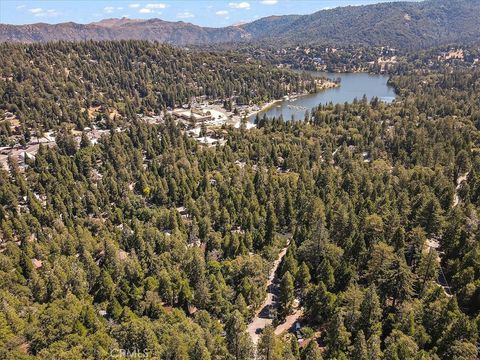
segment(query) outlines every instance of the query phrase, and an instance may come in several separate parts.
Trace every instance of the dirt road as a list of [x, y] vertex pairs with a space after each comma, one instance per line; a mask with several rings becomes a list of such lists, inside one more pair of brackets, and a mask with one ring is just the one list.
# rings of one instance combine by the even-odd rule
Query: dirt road
[[281, 262], [287, 251], [287, 249], [290, 243], [290, 239], [289, 239], [286, 246], [281, 250], [271, 269], [266, 286], [267, 290], [267, 295], [262, 305], [248, 326], [248, 331], [254, 344], [257, 344], [261, 331], [268, 325], [272, 324], [272, 319], [270, 315], [270, 310], [277, 307], [277, 303], [278, 287], [277, 283], [278, 283], [276, 275], [277, 270]]
[[[443, 288], [444, 292], [448, 297], [452, 297], [451, 289], [448, 283], [442, 268], [441, 263], [442, 261], [441, 256], [443, 252], [439, 250], [440, 246], [440, 241], [433, 239], [429, 239], [425, 242], [429, 252], [434, 248], [437, 252], [437, 257], [435, 260], [440, 266], [440, 273], [437, 279], [437, 285]], [[461, 186], [463, 182], [467, 180], [469, 173], [467, 172], [457, 178], [456, 185], [452, 207], [453, 208], [459, 204], [460, 200], [459, 191]]]
[[276, 335], [280, 335], [285, 332], [291, 329], [297, 321], [298, 319], [302, 317], [303, 313], [303, 309], [296, 309], [292, 314], [287, 316], [284, 323], [281, 324], [276, 327], [275, 332]]

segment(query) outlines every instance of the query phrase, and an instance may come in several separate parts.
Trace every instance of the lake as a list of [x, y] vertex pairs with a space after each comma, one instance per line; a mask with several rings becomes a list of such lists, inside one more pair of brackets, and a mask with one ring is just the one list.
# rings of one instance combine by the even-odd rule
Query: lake
[[[307, 109], [311, 110], [313, 107], [331, 102], [335, 104], [340, 103], [351, 102], [356, 98], [360, 101], [365, 94], [369, 100], [373, 97], [377, 97], [384, 102], [392, 102], [395, 98], [395, 93], [393, 87], [387, 85], [388, 75], [382, 75], [363, 73], [335, 73], [313, 72], [306, 72], [317, 77], [326, 77], [334, 80], [340, 78], [341, 82], [340, 86], [335, 88], [323, 90], [317, 93], [305, 95], [294, 99], [281, 101], [276, 103], [271, 107], [259, 113], [261, 117], [265, 114], [269, 117], [279, 117], [281, 114], [285, 120], [290, 120], [293, 115], [296, 120], [303, 119]], [[249, 120], [253, 121], [256, 115], [252, 115]]]

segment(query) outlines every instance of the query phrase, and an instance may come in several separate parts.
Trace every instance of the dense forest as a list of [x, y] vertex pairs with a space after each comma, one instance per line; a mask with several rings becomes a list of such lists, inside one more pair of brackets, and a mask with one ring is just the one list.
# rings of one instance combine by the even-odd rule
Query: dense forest
[[[345, 46], [340, 44], [332, 45], [327, 43], [307, 44], [300, 42], [279, 47], [276, 43], [258, 42], [246, 44], [228, 44], [209, 46], [209, 51], [229, 52], [240, 52], [246, 54], [252, 58], [284, 68], [312, 71], [321, 71], [333, 73], [367, 72], [376, 73], [402, 74], [417, 69], [441, 71], [448, 65], [456, 68], [473, 67], [478, 66], [480, 59], [480, 46], [476, 45], [469, 46], [465, 45], [453, 45], [434, 47], [418, 51], [412, 51], [382, 46], [363, 46], [358, 44]], [[197, 49], [205, 49], [205, 46], [198, 46]]]
[[267, 41], [279, 45], [300, 43], [313, 45], [321, 43], [331, 46], [365, 45], [370, 46], [382, 46], [406, 49], [420, 49], [435, 46], [459, 43], [465, 44], [478, 43], [478, 19], [475, 14], [480, 10], [480, 0], [426, 0], [417, 2], [403, 1], [386, 2], [361, 6], [341, 6], [323, 10], [311, 14], [303, 15], [269, 16], [241, 26], [250, 34], [253, 40], [260, 41]]
[[[251, 102], [284, 94], [286, 82], [301, 87], [300, 76], [265, 66], [236, 63], [217, 54], [191, 53], [154, 44], [111, 43], [2, 45], [2, 78], [0, 96], [4, 110], [13, 111], [25, 126], [56, 127], [63, 122], [73, 123], [81, 130], [82, 109], [96, 101], [122, 112], [123, 120], [112, 118], [112, 130], [121, 122], [122, 131], [112, 131], [93, 144], [84, 135], [78, 145], [69, 131], [60, 126], [56, 147], [40, 146], [38, 153], [21, 167], [10, 158], [7, 168], [0, 171], [0, 359], [92, 359], [144, 357], [167, 359], [252, 359], [255, 350], [258, 359], [369, 359], [476, 359], [480, 320], [480, 248], [478, 211], [480, 207], [480, 70], [468, 68], [447, 68], [440, 70], [405, 69], [390, 79], [400, 97], [392, 104], [361, 99], [350, 104], [317, 106], [301, 122], [257, 118], [257, 129], [223, 127], [226, 145], [206, 146], [187, 136], [182, 126], [167, 115], [161, 124], [150, 124], [136, 117], [136, 112], [157, 110], [196, 95], [221, 96], [236, 94]], [[304, 309], [301, 344], [293, 334], [275, 335], [273, 326], [265, 328], [255, 349], [246, 327], [265, 297], [265, 284], [273, 261], [289, 241], [288, 250], [279, 268], [280, 294], [274, 325], [282, 322], [293, 310], [295, 297]], [[200, 92], [193, 82], [209, 89]]]
[[25, 45], [0, 43], [0, 117], [3, 110], [13, 113], [20, 122], [22, 133], [32, 129], [47, 131], [62, 123], [74, 123], [79, 130], [90, 125], [89, 110], [102, 106], [105, 120], [114, 111], [124, 118], [134, 118], [137, 113], [160, 113], [167, 108], [189, 103], [192, 97], [205, 97], [209, 99], [234, 99], [237, 104], [260, 103], [279, 98], [291, 92], [315, 91], [315, 86], [312, 79], [254, 61], [236, 53], [225, 54], [187, 51], [156, 43], [141, 41], [115, 42], [53, 43]]

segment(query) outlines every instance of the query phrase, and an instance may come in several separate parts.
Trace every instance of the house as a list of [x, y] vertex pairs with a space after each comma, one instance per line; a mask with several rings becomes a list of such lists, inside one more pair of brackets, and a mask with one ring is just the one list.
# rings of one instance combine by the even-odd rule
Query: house
[[182, 207], [177, 207], [176, 209], [179, 213], [182, 218], [184, 219], [189, 217], [189, 215], [187, 209], [185, 207], [181, 206]]
[[38, 269], [42, 267], [43, 266], [43, 262], [40, 260], [36, 259], [32, 259], [32, 264], [35, 269]]
[[201, 122], [205, 121], [209, 121], [212, 119], [211, 115], [205, 114], [199, 110], [194, 109], [190, 110], [173, 110], [172, 115], [183, 120], [190, 121]]

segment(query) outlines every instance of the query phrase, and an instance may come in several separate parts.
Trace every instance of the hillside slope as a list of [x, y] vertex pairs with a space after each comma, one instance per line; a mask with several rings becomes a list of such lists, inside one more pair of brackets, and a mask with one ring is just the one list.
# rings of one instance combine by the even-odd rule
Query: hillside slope
[[44, 42], [62, 40], [71, 41], [94, 40], [151, 40], [178, 45], [193, 44], [201, 44], [221, 42], [238, 41], [250, 37], [245, 31], [238, 27], [218, 28], [207, 28], [183, 22], [170, 22], [157, 19], [128, 21], [127, 19], [108, 19], [97, 23], [85, 24], [78, 24], [71, 22], [51, 25], [43, 23], [16, 26], [14, 25], [0, 24], [0, 41], [9, 42]]
[[59, 40], [78, 41], [90, 39], [95, 40], [120, 40], [124, 39], [153, 40], [178, 45], [196, 45], [246, 41], [267, 41], [279, 43], [324, 43], [345, 44], [382, 45], [397, 47], [425, 47], [453, 43], [471, 43], [480, 39], [480, 0], [429, 0], [422, 2], [399, 2], [360, 6], [352, 6], [320, 11], [310, 15], [269, 16], [247, 24], [222, 28], [203, 27], [183, 22], [170, 22], [157, 19], [142, 20], [110, 19], [95, 23], [87, 24], [66, 23], [51, 25], [42, 23], [27, 25], [0, 25], [0, 41], [33, 42], [43, 42]]
[[480, 0], [431, 0], [419, 3], [413, 2], [403, 2], [387, 3], [365, 6], [352, 6], [320, 11], [313, 14], [295, 18], [291, 17], [287, 22], [283, 16], [277, 19], [262, 19], [244, 26], [244, 29], [257, 39], [264, 39], [281, 38], [285, 41], [296, 42], [329, 42], [349, 44], [388, 45], [399, 47], [419, 47], [443, 44], [455, 42], [469, 42], [477, 40], [480, 36]]

